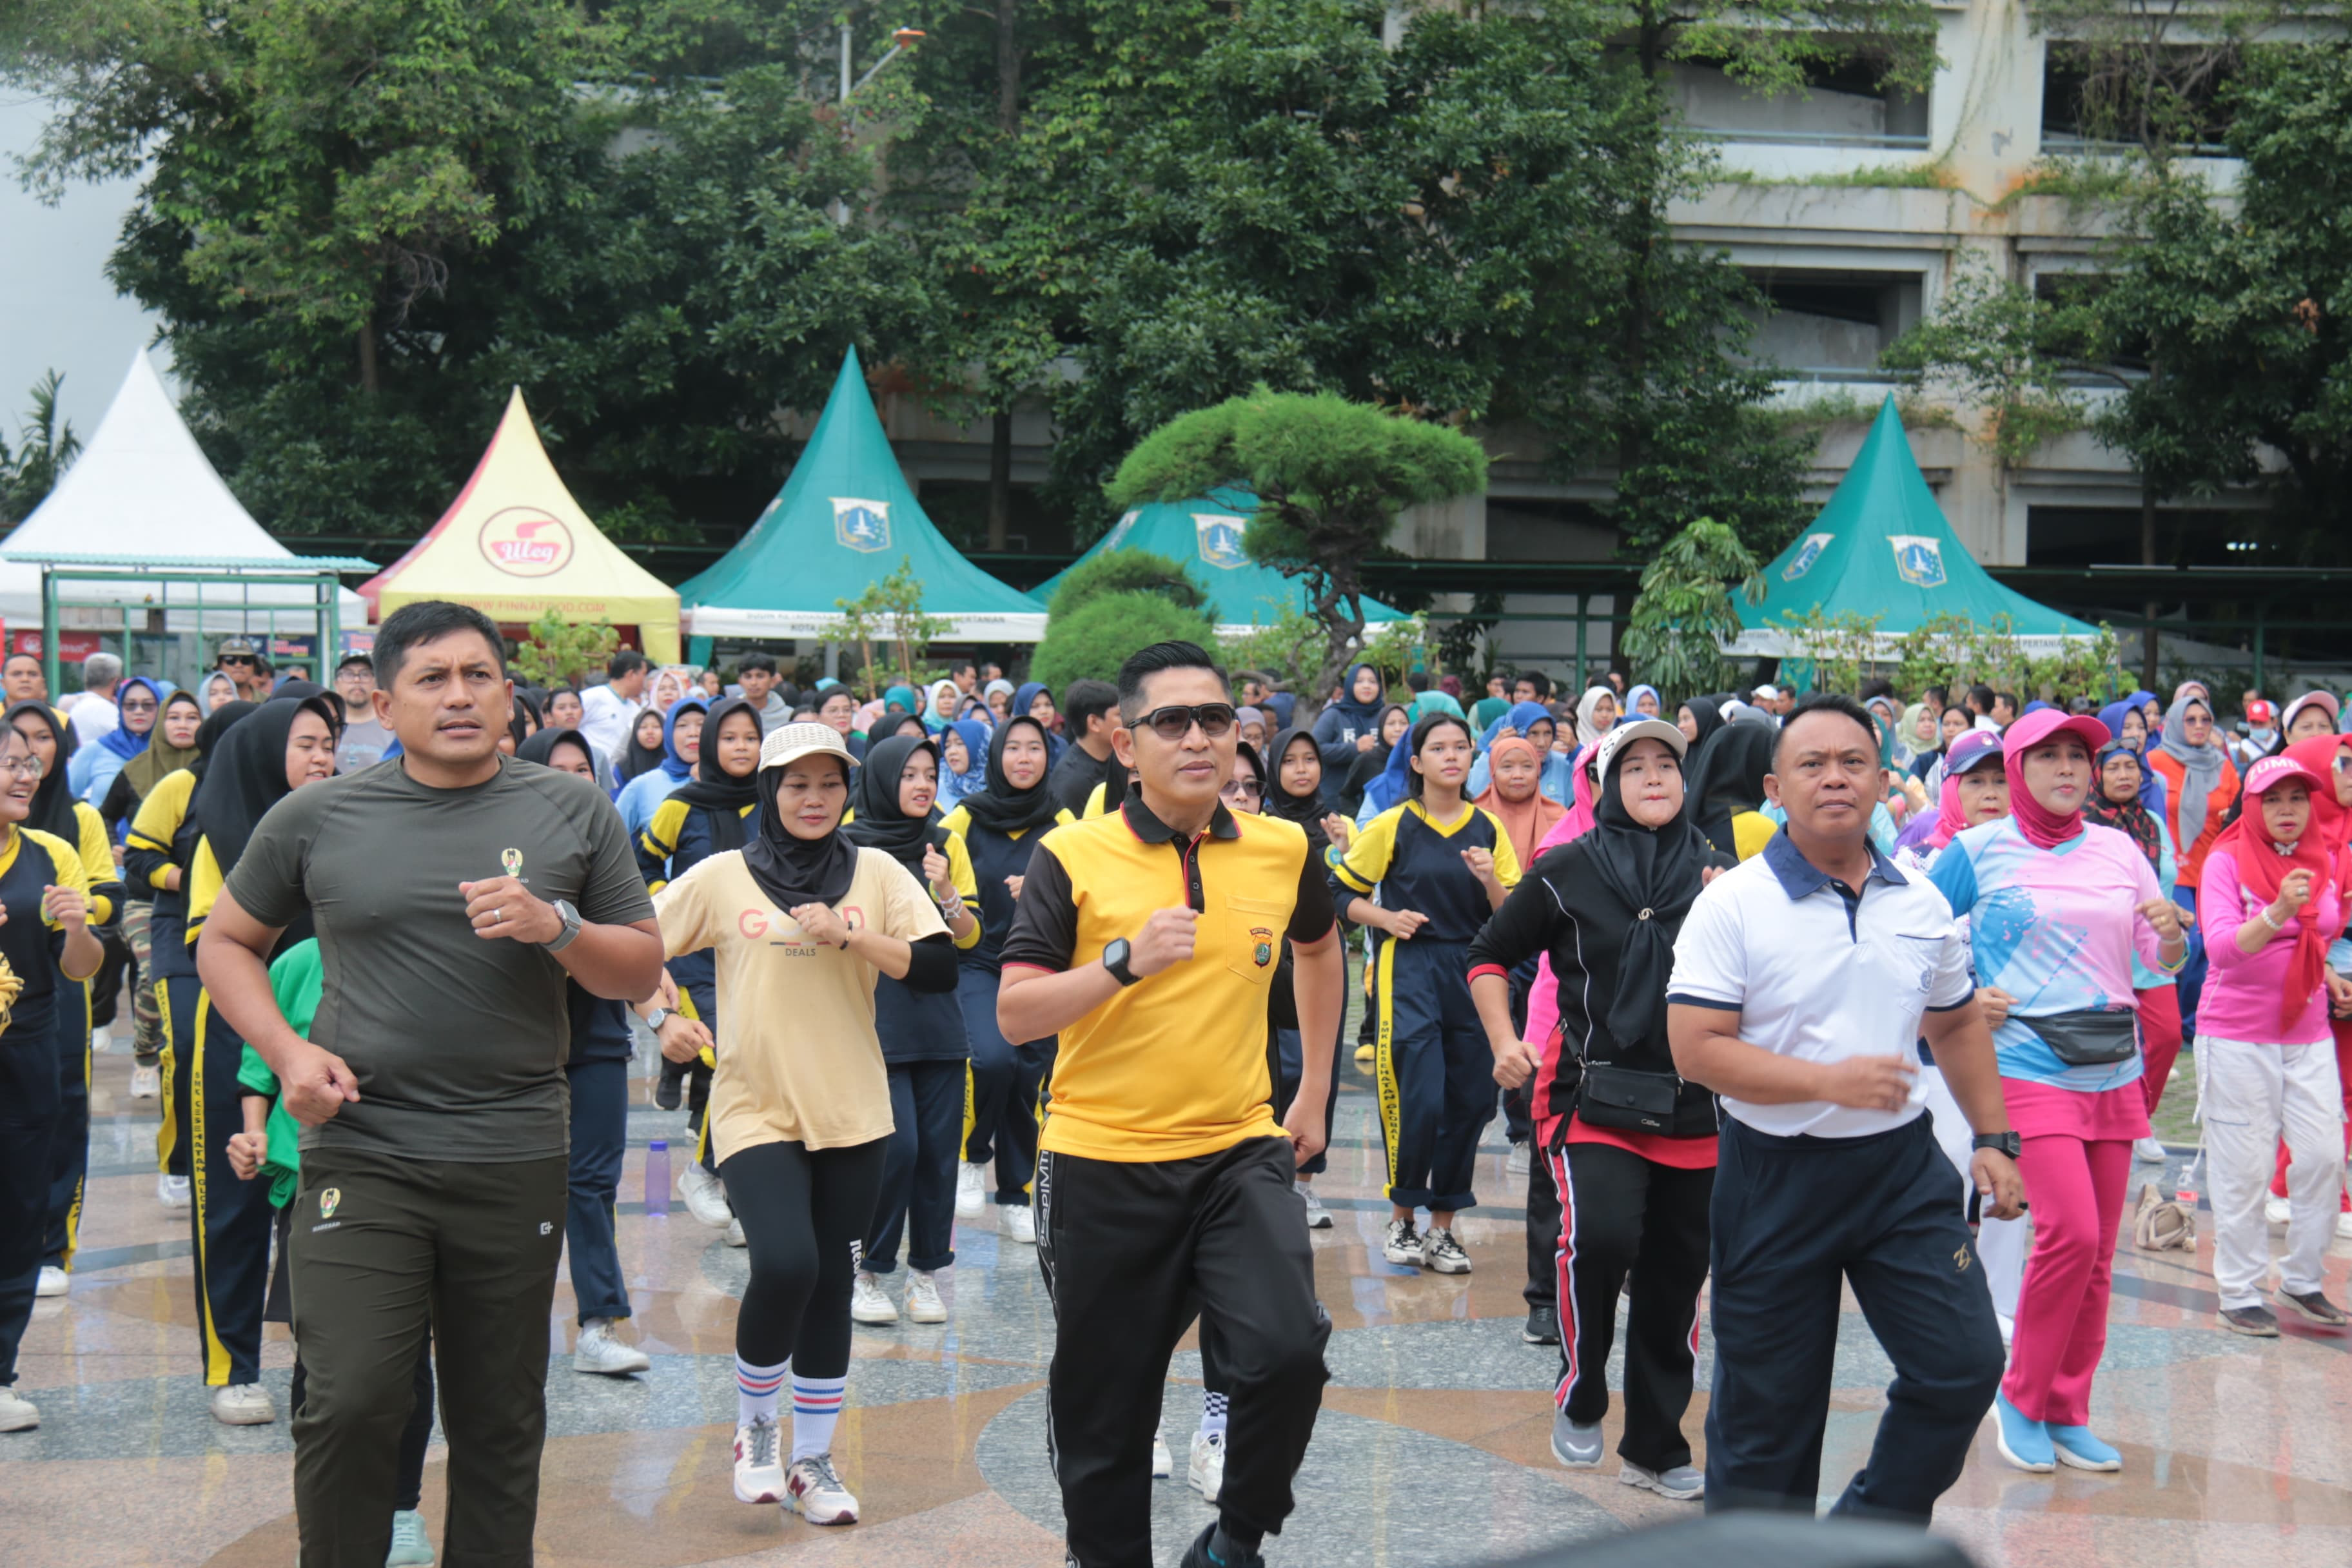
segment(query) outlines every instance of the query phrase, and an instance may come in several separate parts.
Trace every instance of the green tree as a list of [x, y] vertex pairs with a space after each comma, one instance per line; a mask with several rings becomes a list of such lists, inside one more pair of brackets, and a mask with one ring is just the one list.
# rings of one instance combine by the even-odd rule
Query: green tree
[[[945, 618], [928, 616], [923, 611], [923, 584], [913, 574], [910, 557], [903, 557], [899, 565], [886, 575], [870, 583], [856, 599], [835, 599], [842, 617], [834, 640], [845, 646], [855, 643], [861, 651], [861, 679], [875, 688], [894, 682], [919, 687], [927, 679], [926, 663], [930, 642], [950, 631], [953, 624]], [[874, 646], [880, 644], [887, 663], [877, 666], [874, 658]]]
[[30, 389], [31, 409], [19, 422], [19, 445], [13, 453], [5, 439], [0, 437], [0, 523], [12, 524], [30, 516], [81, 451], [81, 441], [69, 422], [59, 418], [57, 397], [63, 377], [52, 368]]
[[1733, 669], [1719, 650], [1719, 643], [1737, 637], [1742, 626], [1732, 594], [1758, 573], [1759, 561], [1726, 525], [1706, 518], [1696, 520], [1667, 543], [1644, 570], [1629, 617], [1624, 652], [1643, 680], [1677, 697], [1715, 690], [1730, 684]]
[[1214, 626], [1198, 609], [1189, 608], [1154, 593], [1121, 589], [1082, 601], [1071, 613], [1053, 615], [1031, 660], [1030, 676], [1059, 691], [1077, 679], [1115, 679], [1121, 662], [1139, 647], [1163, 640], [1189, 640], [1208, 647], [1215, 645]]
[[2126, 383], [2099, 354], [2104, 340], [2093, 294], [2086, 291], [2049, 298], [1979, 263], [1955, 268], [1935, 312], [1884, 352], [1880, 362], [1916, 389], [1930, 382], [1983, 416], [1981, 437], [2009, 468], [2023, 464], [2046, 440], [2093, 425], [2096, 414], [2085, 378], [2102, 376], [2111, 390]]
[[1094, 598], [1114, 592], [1140, 592], [1156, 594], [1184, 609], [1211, 613], [1205, 594], [1187, 574], [1180, 563], [1170, 557], [1145, 550], [1118, 549], [1105, 552], [1071, 568], [1055, 589], [1048, 606], [1054, 615], [1069, 615]]
[[603, 620], [582, 622], [570, 620], [560, 610], [551, 609], [530, 626], [509, 667], [520, 682], [549, 688], [563, 685], [580, 685], [601, 670], [618, 646], [618, 631]]
[[1360, 561], [1381, 547], [1402, 508], [1476, 493], [1486, 485], [1486, 456], [1476, 442], [1460, 432], [1329, 395], [1283, 394], [1264, 389], [1176, 418], [1146, 438], [1121, 464], [1107, 492], [1116, 508], [1184, 498], [1221, 485], [1247, 489], [1260, 498], [1244, 539], [1251, 557], [1306, 582], [1311, 613], [1325, 630], [1325, 647], [1313, 689], [1327, 691], [1364, 638]]

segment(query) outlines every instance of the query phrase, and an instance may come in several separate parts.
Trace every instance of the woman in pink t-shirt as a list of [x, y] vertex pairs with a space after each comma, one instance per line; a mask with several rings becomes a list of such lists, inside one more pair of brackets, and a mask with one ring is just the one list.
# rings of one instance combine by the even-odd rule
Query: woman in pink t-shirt
[[2287, 1178], [2291, 1215], [2277, 1298], [2310, 1322], [2339, 1330], [2352, 1321], [2322, 1292], [2321, 1265], [2335, 1226], [2342, 1094], [2329, 1019], [2330, 1006], [2352, 1006], [2352, 984], [2327, 969], [2326, 950], [2345, 924], [2347, 868], [2315, 820], [2315, 805], [2333, 808], [2333, 783], [2295, 757], [2263, 758], [2250, 770], [2241, 816], [2217, 837], [2206, 859], [2199, 902], [2210, 968], [2197, 1019], [2197, 1068], [2215, 1229], [2214, 1269], [2223, 1326], [2255, 1337], [2275, 1337], [2278, 1321], [2261, 1298], [2270, 1262], [2263, 1199], [2282, 1131], [2293, 1161]]

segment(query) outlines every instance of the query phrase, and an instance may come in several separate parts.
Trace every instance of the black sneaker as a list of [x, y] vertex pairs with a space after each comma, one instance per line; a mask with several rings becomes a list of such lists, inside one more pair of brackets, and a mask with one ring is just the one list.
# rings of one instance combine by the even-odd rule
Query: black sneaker
[[2285, 1303], [2307, 1321], [2327, 1328], [2341, 1329], [2352, 1321], [2321, 1292], [2316, 1291], [2297, 1295], [2282, 1289], [2275, 1292], [2280, 1300]]
[[1529, 1310], [1523, 1331], [1523, 1339], [1527, 1343], [1539, 1345], [1559, 1345], [1561, 1342], [1561, 1332], [1556, 1309], [1549, 1305], [1537, 1305]]
[[685, 1066], [665, 1059], [654, 1092], [654, 1104], [665, 1111], [675, 1111], [681, 1104]]
[[2278, 1319], [2266, 1308], [2256, 1305], [2239, 1309], [2221, 1308], [2219, 1314], [2221, 1326], [2233, 1332], [2250, 1337], [2279, 1337]]
[[1180, 1568], [1264, 1568], [1265, 1560], [1261, 1552], [1239, 1548], [1229, 1542], [1220, 1542], [1218, 1526], [1213, 1522], [1196, 1537], [1181, 1559]]

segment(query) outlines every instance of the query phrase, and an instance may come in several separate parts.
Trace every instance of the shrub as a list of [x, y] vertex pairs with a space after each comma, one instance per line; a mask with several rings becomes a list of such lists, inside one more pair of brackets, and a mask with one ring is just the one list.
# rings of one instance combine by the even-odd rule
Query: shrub
[[1048, 609], [1055, 617], [1073, 614], [1089, 601], [1108, 594], [1130, 591], [1154, 594], [1185, 609], [1206, 610], [1206, 595], [1174, 559], [1153, 552], [1115, 548], [1074, 566], [1055, 589]]
[[1160, 640], [1184, 639], [1214, 648], [1214, 626], [1199, 610], [1180, 605], [1159, 593], [1124, 589], [1085, 600], [1075, 612], [1066, 615], [1060, 609], [1062, 595], [1058, 591], [1045, 635], [1033, 657], [1029, 676], [1059, 692], [1078, 679], [1115, 680], [1121, 662], [1134, 650]]

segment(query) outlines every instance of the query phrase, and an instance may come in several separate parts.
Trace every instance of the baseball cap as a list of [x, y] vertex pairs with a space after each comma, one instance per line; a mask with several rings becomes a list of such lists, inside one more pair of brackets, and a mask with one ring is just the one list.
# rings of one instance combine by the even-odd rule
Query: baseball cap
[[1754, 698], [1765, 700], [1779, 700], [1783, 695], [1776, 687], [1768, 684], [1756, 687], [1751, 693]]
[[803, 721], [782, 725], [762, 740], [759, 765], [761, 771], [786, 766], [803, 757], [815, 752], [837, 756], [843, 762], [845, 775], [855, 766], [856, 759], [852, 756], [842, 735], [828, 724]]
[[2250, 725], [2260, 728], [2271, 726], [2276, 717], [2276, 706], [2268, 700], [2257, 699], [2247, 703], [2244, 716]]
[[1947, 752], [1945, 767], [1946, 776], [1956, 778], [1988, 763], [2001, 764], [2004, 756], [2001, 738], [1997, 731], [1972, 729], [1952, 742]]
[[2289, 780], [2300, 780], [2314, 789], [2330, 792], [2332, 800], [2332, 784], [2308, 767], [2298, 759], [2282, 754], [2264, 758], [2255, 763], [2246, 774], [2245, 794], [2258, 797]]
[[252, 657], [257, 651], [253, 643], [243, 637], [232, 637], [224, 639], [217, 647], [215, 651], [216, 657], [234, 655]]
[[1622, 721], [1611, 729], [1597, 745], [1593, 767], [1597, 774], [1605, 778], [1615, 756], [1633, 742], [1643, 739], [1654, 739], [1666, 744], [1678, 760], [1686, 756], [1688, 742], [1677, 726], [1656, 719], [1642, 719], [1630, 722]]

